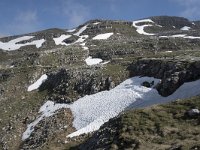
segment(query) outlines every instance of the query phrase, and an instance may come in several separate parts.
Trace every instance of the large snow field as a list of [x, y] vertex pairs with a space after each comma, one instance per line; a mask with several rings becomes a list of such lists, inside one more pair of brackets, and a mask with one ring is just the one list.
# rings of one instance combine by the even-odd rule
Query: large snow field
[[22, 47], [25, 46], [30, 45], [34, 45], [38, 48], [40, 48], [45, 41], [44, 39], [37, 40], [31, 41], [33, 42], [29, 42], [22, 44], [18, 44], [18, 42], [29, 40], [35, 37], [33, 36], [22, 36], [24, 37], [20, 37], [9, 41], [4, 43], [0, 41], [0, 49], [6, 50], [8, 51], [17, 50]]
[[77, 129], [77, 131], [67, 136], [69, 138], [80, 135], [84, 133], [87, 133], [95, 131], [99, 129], [101, 125], [108, 121], [111, 118], [115, 117], [121, 112], [127, 109], [135, 108], [139, 108], [149, 106], [155, 104], [165, 103], [174, 100], [184, 98], [188, 98], [200, 94], [199, 87], [200, 89], [200, 80], [192, 82], [185, 83], [171, 95], [167, 97], [163, 97], [159, 95], [157, 91], [153, 88], [148, 88], [140, 85], [145, 81], [149, 81], [150, 82], [154, 81], [155, 85], [161, 80], [149, 77], [134, 77], [124, 81], [113, 89], [109, 91], [103, 91], [92, 95], [88, 95], [81, 98], [76, 101], [72, 104], [68, 105], [69, 104], [55, 104], [54, 102], [48, 101], [42, 106], [39, 112], [40, 114], [38, 118], [34, 122], [29, 125], [23, 135], [23, 140], [27, 139], [33, 131], [35, 126], [39, 121], [45, 117], [48, 117], [54, 114], [58, 109], [63, 108], [70, 108], [72, 112], [74, 118], [73, 122], [73, 126]]

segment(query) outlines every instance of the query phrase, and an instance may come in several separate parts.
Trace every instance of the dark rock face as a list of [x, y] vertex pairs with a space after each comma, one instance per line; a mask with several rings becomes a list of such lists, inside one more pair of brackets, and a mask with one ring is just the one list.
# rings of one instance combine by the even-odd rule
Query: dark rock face
[[154, 85], [154, 81], [151, 82], [151, 83], [147, 81], [144, 81], [142, 84], [142, 86], [148, 87], [149, 88], [153, 86]]
[[195, 108], [197, 109], [192, 109], [186, 112], [186, 116], [190, 118], [195, 118], [199, 116], [200, 114], [200, 113], [199, 109]]
[[161, 83], [157, 85], [157, 89], [161, 95], [166, 96], [170, 95], [185, 82], [193, 81], [199, 79], [200, 77], [200, 71], [199, 66], [200, 68], [200, 63], [199, 61], [191, 62], [185, 61], [181, 61], [162, 59], [142, 59], [135, 62], [127, 68], [130, 70], [130, 76], [138, 76], [136, 75], [145, 76], [149, 76], [161, 79]]
[[78, 40], [79, 37], [77, 36], [73, 36], [75, 35], [71, 36], [71, 37], [64, 40], [63, 42], [67, 43], [65, 44], [70, 44], [76, 42], [74, 41]]
[[48, 100], [50, 100], [54, 101], [58, 103], [68, 103], [73, 102], [75, 98], [76, 99], [81, 96], [87, 95], [94, 94], [101, 91], [108, 90], [109, 90], [115, 87], [115, 83], [114, 82], [110, 76], [106, 77], [104, 77], [99, 74], [97, 74], [89, 72], [79, 72], [71, 70], [62, 69], [56, 73], [51, 73], [48, 75], [48, 79], [40, 86], [39, 90], [41, 91], [46, 90], [48, 91], [50, 96], [47, 97]]
[[114, 82], [113, 82], [111, 77], [104, 78], [102, 77], [96, 77], [92, 76], [94, 77], [86, 78], [88, 77], [80, 79], [76, 84], [75, 83], [74, 90], [76, 90], [79, 94], [83, 95], [88, 94], [94, 94], [101, 91], [108, 90], [112, 89], [115, 85]]
[[162, 26], [166, 26], [170, 27], [175, 26], [179, 28], [186, 26], [192, 26], [192, 23], [187, 19], [182, 17], [178, 17], [164, 16], [154, 16], [156, 17], [152, 17], [151, 19], [158, 24]]

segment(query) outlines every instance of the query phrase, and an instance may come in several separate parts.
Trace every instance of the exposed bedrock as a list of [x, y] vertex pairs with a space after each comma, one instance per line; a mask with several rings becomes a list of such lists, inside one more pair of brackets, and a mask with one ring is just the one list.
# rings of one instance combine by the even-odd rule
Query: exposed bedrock
[[158, 91], [162, 96], [166, 96], [170, 95], [185, 82], [193, 81], [199, 79], [200, 77], [200, 60], [193, 61], [181, 60], [183, 61], [172, 59], [141, 59], [132, 63], [128, 68], [130, 72], [130, 76], [149, 76], [161, 79], [161, 81], [156, 87]]

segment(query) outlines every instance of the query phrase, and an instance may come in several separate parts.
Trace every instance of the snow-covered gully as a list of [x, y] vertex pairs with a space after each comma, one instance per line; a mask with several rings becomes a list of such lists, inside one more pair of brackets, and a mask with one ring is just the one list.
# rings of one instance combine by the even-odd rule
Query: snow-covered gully
[[71, 109], [74, 118], [73, 125], [77, 130], [77, 131], [66, 136], [70, 138], [81, 135], [81, 134], [95, 131], [99, 129], [101, 125], [108, 121], [111, 118], [115, 117], [121, 112], [127, 109], [134, 108], [139, 108], [149, 106], [155, 104], [166, 103], [177, 99], [186, 98], [193, 96], [200, 95], [199, 87], [200, 89], [200, 80], [192, 82], [185, 83], [171, 95], [167, 97], [163, 97], [159, 95], [156, 89], [152, 88], [148, 88], [140, 85], [145, 81], [151, 82], [154, 81], [155, 86], [160, 80], [155, 78], [147, 77], [134, 77], [124, 81], [113, 89], [109, 91], [103, 91], [92, 95], [88, 95], [79, 99], [72, 104], [68, 105], [69, 104], [56, 104], [52, 101], [48, 101], [40, 108], [38, 117], [35, 121], [28, 125], [26, 130], [23, 134], [22, 140], [26, 140], [31, 134], [34, 130], [34, 128], [40, 121], [46, 117], [49, 117], [57, 112], [60, 108], [67, 108]]
[[[153, 26], [152, 23], [155, 23], [150, 19], [145, 19], [141, 20], [133, 21], [133, 24], [132, 24], [136, 29], [136, 30], [139, 34], [148, 35], [156, 35], [152, 33], [148, 33], [144, 31], [144, 28], [147, 27]], [[150, 23], [152, 24], [138, 25], [136, 24], [140, 24], [138, 23]]]

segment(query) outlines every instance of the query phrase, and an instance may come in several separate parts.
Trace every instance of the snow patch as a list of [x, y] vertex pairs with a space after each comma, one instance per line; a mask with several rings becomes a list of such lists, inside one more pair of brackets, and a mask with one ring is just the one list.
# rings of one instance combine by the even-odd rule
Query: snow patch
[[110, 61], [105, 61], [107, 62], [100, 63], [103, 65], [110, 63]]
[[183, 27], [179, 30], [186, 31], [187, 31], [191, 29], [191, 27], [185, 26]]
[[200, 39], [200, 37], [188, 36], [187, 36], [183, 38], [192, 39]]
[[187, 35], [185, 34], [176, 34], [178, 35], [174, 35], [170, 36], [175, 38], [178, 37], [185, 37]]
[[154, 26], [150, 24], [144, 25], [140, 25], [140, 26], [136, 24], [140, 23], [144, 23], [148, 22], [151, 23], [155, 23], [150, 19], [145, 19], [141, 20], [133, 21], [133, 24], [132, 24], [136, 29], [136, 30], [139, 34], [148, 35], [156, 35], [152, 33], [148, 33], [144, 31], [144, 28], [150, 26]]
[[37, 49], [38, 47], [39, 49], [46, 40], [42, 39], [40, 40], [36, 40], [26, 44], [24, 45], [36, 45]]
[[164, 26], [159, 25], [155, 25], [162, 28]]
[[109, 91], [104, 91], [91, 95], [87, 95], [79, 99], [72, 104], [56, 104], [52, 101], [48, 101], [41, 107], [39, 112], [41, 115], [32, 123], [28, 125], [27, 130], [23, 134], [22, 140], [27, 139], [33, 131], [38, 122], [42, 120], [43, 118], [48, 117], [56, 113], [56, 111], [62, 108], [70, 108], [74, 117], [73, 126], [78, 130], [66, 136], [69, 138], [98, 130], [100, 127], [102, 125], [110, 119], [116, 116], [121, 112], [127, 109], [138, 108], [149, 106], [155, 104], [159, 104], [169, 102], [177, 99], [188, 98], [192, 96], [200, 95], [199, 87], [200, 89], [200, 80], [195, 81], [191, 82], [185, 83], [171, 95], [167, 97], [160, 96], [156, 89], [152, 88], [148, 88], [140, 85], [145, 81], [151, 82], [154, 81], [154, 86], [161, 80], [150, 77], [134, 77], [129, 79], [128, 79], [123, 82], [119, 85]]
[[76, 29], [69, 29], [71, 30], [67, 30], [67, 32], [71, 32], [69, 33], [76, 31]]
[[108, 39], [111, 35], [112, 37], [113, 33], [103, 33], [105, 34], [100, 34], [94, 37], [93, 36], [93, 40], [103, 40]]
[[164, 51], [167, 53], [172, 53], [174, 51]]
[[22, 44], [18, 44], [18, 42], [29, 40], [35, 37], [33, 36], [22, 36], [24, 37], [20, 37], [15, 39], [8, 42], [3, 43], [3, 42], [0, 41], [0, 49], [6, 50], [8, 51], [17, 50], [22, 47], [24, 46], [33, 45], [34, 45], [38, 48], [40, 48], [45, 41], [44, 39], [32, 41], [33, 42], [29, 42]]
[[27, 91], [32, 91], [38, 89], [41, 85], [41, 84], [49, 77], [45, 74], [41, 76], [36, 82], [29, 86]]
[[76, 33], [73, 35], [80, 36], [80, 34], [86, 30], [88, 25], [86, 25], [81, 28], [80, 29], [77, 33]]
[[179, 34], [175, 35], [165, 36], [160, 36], [158, 37], [165, 38], [179, 38], [192, 39], [200, 39], [200, 37], [190, 36], [189, 36], [185, 34]]
[[84, 50], [88, 50], [89, 48], [85, 46], [86, 44], [87, 43], [82, 43], [80, 44]]
[[89, 66], [98, 64], [102, 62], [103, 60], [99, 58], [92, 58], [90, 55], [89, 57], [85, 59], [86, 64], [89, 65]]
[[69, 38], [72, 36], [70, 35], [63, 35], [65, 34], [61, 35], [60, 37], [54, 38], [53, 39], [56, 45], [66, 45], [67, 46], [71, 44], [65, 44], [67, 43], [63, 42], [64, 40]]
[[101, 23], [102, 22], [97, 22], [93, 23], [93, 25], [97, 25]]

